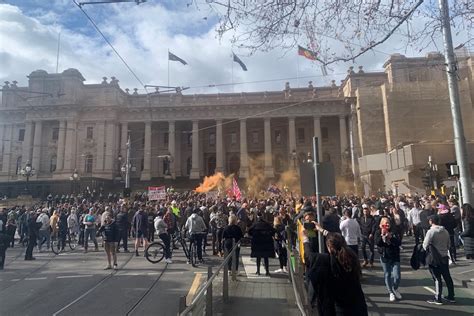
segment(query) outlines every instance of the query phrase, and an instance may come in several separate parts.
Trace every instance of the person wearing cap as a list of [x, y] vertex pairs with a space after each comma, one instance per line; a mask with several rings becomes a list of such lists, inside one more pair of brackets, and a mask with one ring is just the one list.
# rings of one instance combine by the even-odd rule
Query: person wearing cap
[[[434, 299], [427, 300], [428, 303], [438, 305], [442, 305], [444, 300], [450, 303], [455, 303], [455, 297], [453, 281], [450, 274], [449, 267], [449, 260], [448, 251], [450, 244], [450, 237], [448, 231], [441, 224], [440, 215], [433, 215], [429, 217], [429, 222], [431, 226], [427, 233], [423, 242], [423, 247], [427, 252], [426, 263], [428, 264], [429, 270], [435, 283], [435, 287], [436, 291]], [[448, 289], [448, 296], [444, 297], [442, 295], [442, 281], [441, 277], [443, 278]]]
[[457, 226], [456, 220], [454, 216], [450, 211], [448, 207], [444, 204], [438, 204], [438, 213], [440, 221], [440, 225], [444, 227], [449, 234], [450, 243], [449, 252], [450, 257], [449, 260], [449, 264], [456, 264], [457, 259], [456, 254], [456, 248], [454, 240], [454, 235], [455, 231], [454, 231]]
[[[369, 263], [371, 268], [373, 268], [374, 256], [374, 237], [376, 226], [376, 222], [373, 216], [370, 215], [370, 210], [367, 204], [362, 204], [363, 211], [363, 215], [359, 218], [358, 222], [360, 227], [361, 235], [361, 247], [364, 260], [362, 267], [366, 267]], [[370, 255], [370, 259], [368, 260], [366, 249], [367, 245], [369, 246]]]

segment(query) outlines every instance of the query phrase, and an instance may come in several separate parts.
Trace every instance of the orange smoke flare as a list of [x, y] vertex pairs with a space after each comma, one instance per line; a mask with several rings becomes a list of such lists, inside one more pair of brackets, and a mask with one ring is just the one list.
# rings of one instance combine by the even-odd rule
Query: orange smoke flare
[[201, 193], [206, 193], [212, 190], [220, 185], [225, 179], [224, 175], [219, 172], [209, 177], [205, 177], [203, 182], [195, 189], [196, 192]]

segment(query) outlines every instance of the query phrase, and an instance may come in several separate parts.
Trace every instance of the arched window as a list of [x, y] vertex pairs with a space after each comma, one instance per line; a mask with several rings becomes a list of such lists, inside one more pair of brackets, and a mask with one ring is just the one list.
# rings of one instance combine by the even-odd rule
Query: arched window
[[17, 158], [16, 165], [16, 173], [17, 175], [20, 174], [22, 167], [22, 156], [20, 156]]
[[56, 155], [52, 155], [50, 159], [50, 171], [51, 173], [55, 171], [56, 171], [57, 165], [57, 157]]
[[91, 154], [87, 154], [85, 158], [85, 165], [84, 172], [87, 174], [91, 174], [93, 169], [93, 156]]

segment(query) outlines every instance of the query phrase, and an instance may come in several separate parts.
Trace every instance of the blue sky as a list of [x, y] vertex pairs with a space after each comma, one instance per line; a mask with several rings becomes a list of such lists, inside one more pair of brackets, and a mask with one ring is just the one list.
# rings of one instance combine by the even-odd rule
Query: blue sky
[[[406, 52], [397, 40], [390, 41], [378, 48], [378, 52], [369, 52], [354, 63], [343, 63], [330, 66], [328, 76], [323, 76], [319, 64], [297, 56], [296, 50], [289, 51], [275, 50], [268, 52], [258, 52], [250, 56], [232, 45], [229, 36], [218, 39], [215, 30], [218, 19], [203, 0], [197, 1], [198, 5], [190, 0], [150, 0], [140, 5], [131, 3], [92, 5], [84, 5], [83, 8], [99, 26], [144, 84], [166, 85], [168, 80], [168, 68], [167, 53], [168, 49], [188, 62], [187, 67], [175, 62], [169, 63], [170, 85], [195, 87], [187, 93], [205, 93], [274, 90], [282, 90], [286, 81], [290, 81], [291, 86], [305, 86], [310, 79], [317, 85], [329, 85], [333, 79], [338, 81], [344, 78], [348, 67], [362, 65], [368, 71], [379, 71], [391, 53], [399, 52], [411, 56], [433, 51], [435, 47], [428, 47], [420, 53]], [[95, 30], [84, 15], [71, 0], [2, 0], [0, 5], [0, 81], [17, 80], [21, 86], [27, 84], [27, 75], [38, 68], [55, 73], [58, 32], [62, 34], [59, 64], [59, 72], [69, 68], [77, 68], [89, 83], [100, 82], [102, 77], [118, 77], [122, 88], [141, 88], [139, 84]], [[202, 85], [261, 81], [263, 82], [202, 89]], [[231, 51], [237, 53], [248, 68], [247, 72], [242, 71], [239, 65], [232, 62]]]

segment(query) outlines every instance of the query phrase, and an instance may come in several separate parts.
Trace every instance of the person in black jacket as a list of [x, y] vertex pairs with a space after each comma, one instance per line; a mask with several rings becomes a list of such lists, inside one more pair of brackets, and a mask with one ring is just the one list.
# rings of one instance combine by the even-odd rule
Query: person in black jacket
[[[27, 248], [25, 254], [25, 260], [35, 260], [35, 259], [32, 254], [33, 250], [37, 243], [38, 236], [40, 223], [36, 223], [37, 216], [36, 215], [33, 211], [30, 211], [27, 217], [28, 229], [28, 243]], [[42, 210], [38, 210], [39, 213]]]
[[118, 227], [118, 232], [119, 234], [117, 246], [117, 252], [120, 252], [120, 247], [121, 241], [123, 246], [124, 252], [129, 252], [128, 247], [128, 232], [129, 224], [128, 217], [129, 219], [128, 211], [128, 207], [125, 205], [123, 205], [120, 212], [117, 214], [116, 219], [116, 224]]
[[107, 260], [108, 264], [105, 268], [105, 270], [112, 269], [111, 262], [113, 258], [113, 266], [114, 270], [117, 270], [116, 242], [118, 240], [119, 236], [118, 226], [117, 225], [110, 215], [106, 215], [104, 222], [104, 226], [103, 224], [97, 232], [102, 235], [104, 243], [104, 248], [107, 256]]
[[252, 238], [251, 243], [251, 257], [256, 258], [257, 270], [256, 275], [260, 275], [260, 271], [261, 259], [264, 258], [264, 264], [266, 272], [266, 276], [270, 276], [269, 269], [269, 258], [275, 258], [275, 253], [273, 239], [275, 233], [275, 229], [271, 225], [262, 218], [262, 213], [259, 212], [257, 215], [257, 220], [250, 228], [248, 232]]
[[3, 270], [6, 256], [6, 249], [8, 248], [9, 242], [9, 237], [5, 232], [1, 231], [0, 232], [0, 270]]
[[389, 298], [391, 302], [403, 299], [398, 289], [401, 280], [400, 263], [400, 249], [401, 239], [397, 232], [398, 230], [392, 228], [391, 218], [383, 216], [380, 220], [379, 226], [375, 233], [375, 243], [377, 246], [380, 257], [381, 264], [383, 268], [386, 287], [389, 293]]
[[350, 249], [341, 234], [337, 233], [331, 233], [321, 227], [319, 224], [315, 223], [316, 230], [321, 231], [326, 238], [326, 246], [329, 250], [329, 254], [323, 253], [321, 254], [313, 251], [307, 237], [303, 238], [304, 249], [305, 253], [305, 262], [309, 262], [309, 267], [307, 271], [307, 277], [309, 282], [311, 306], [317, 308], [318, 314], [321, 316], [345, 315], [343, 316], [363, 316], [368, 315], [367, 307], [361, 285], [360, 280], [360, 265], [358, 257]]
[[450, 263], [455, 264], [457, 260], [456, 251], [456, 246], [454, 238], [455, 234], [455, 228], [457, 227], [457, 223], [455, 218], [453, 214], [452, 214], [447, 206], [443, 204], [438, 204], [438, 213], [440, 221], [440, 225], [444, 227], [449, 234], [450, 244], [449, 251], [450, 259]]
[[[363, 263], [362, 267], [366, 267], [369, 263], [371, 268], [373, 268], [374, 256], [374, 237], [376, 225], [376, 221], [374, 217], [370, 215], [369, 207], [365, 204], [363, 204], [363, 215], [358, 220], [361, 231], [362, 239], [361, 243], [361, 247], [364, 259], [364, 263]], [[370, 255], [370, 259], [368, 260], [366, 249], [367, 244], [369, 247]]]
[[[237, 225], [238, 219], [235, 215], [230, 215], [228, 221], [229, 225], [224, 229], [223, 234], [223, 244], [224, 250], [226, 255], [231, 251], [235, 243], [239, 242], [243, 236], [241, 228]], [[240, 246], [238, 246], [235, 251], [236, 265], [236, 271], [238, 270], [240, 251]], [[233, 269], [232, 268], [232, 260], [229, 260], [228, 265], [229, 270]]]

